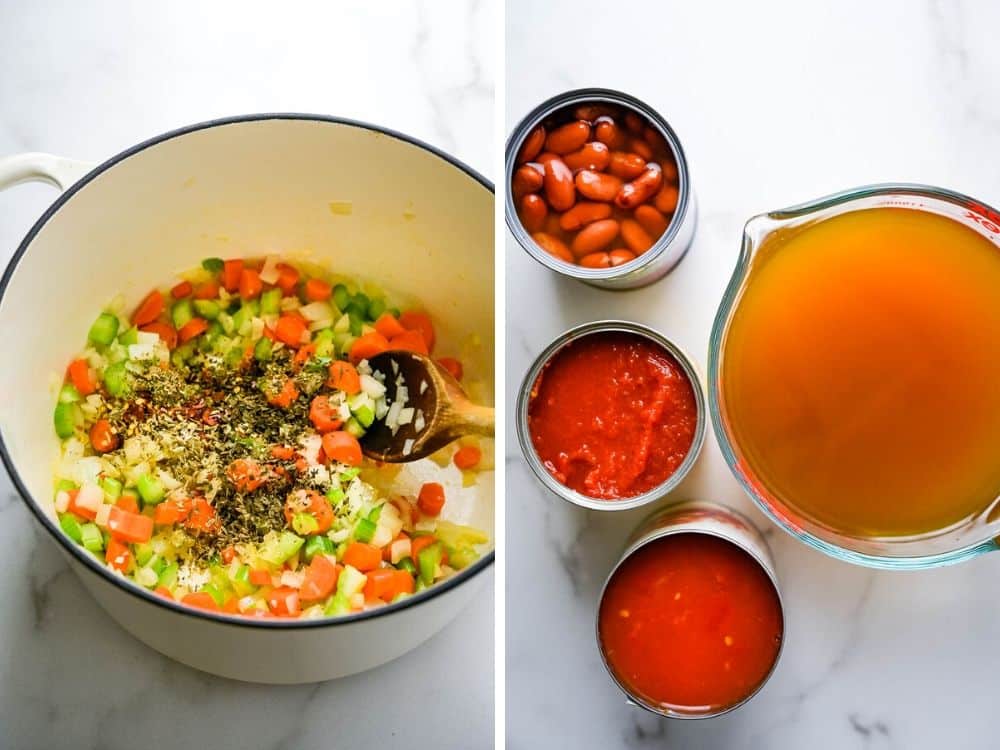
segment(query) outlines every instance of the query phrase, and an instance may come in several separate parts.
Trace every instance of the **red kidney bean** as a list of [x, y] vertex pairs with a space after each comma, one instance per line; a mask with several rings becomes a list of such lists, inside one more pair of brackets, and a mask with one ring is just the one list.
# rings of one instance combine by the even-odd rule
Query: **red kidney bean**
[[564, 155], [578, 150], [588, 141], [591, 131], [591, 125], [583, 119], [563, 125], [550, 133], [545, 140], [546, 149], [559, 155]]
[[627, 111], [624, 116], [625, 126], [629, 132], [635, 135], [641, 135], [645, 126], [643, 119], [636, 113], [631, 111]]
[[572, 207], [575, 202], [575, 193], [573, 173], [560, 158], [553, 158], [545, 163], [545, 176], [543, 181], [546, 199], [551, 207], [557, 211], [565, 211]]
[[649, 233], [651, 237], [659, 237], [667, 228], [669, 224], [669, 220], [665, 217], [663, 213], [653, 206], [644, 204], [637, 207], [634, 211], [634, 217], [645, 230]]
[[629, 147], [631, 151], [640, 155], [647, 162], [653, 160], [653, 151], [645, 141], [640, 138], [632, 138], [629, 142]]
[[667, 184], [662, 187], [655, 197], [653, 203], [656, 208], [661, 212], [665, 214], [671, 214], [675, 211], [678, 202], [679, 192], [676, 186]]
[[611, 267], [615, 267], [634, 260], [637, 256], [630, 250], [618, 248], [613, 250], [608, 253]]
[[610, 255], [606, 252], [595, 252], [584, 256], [579, 261], [579, 265], [588, 268], [600, 269], [601, 268], [607, 268], [611, 266], [611, 260]]
[[560, 240], [544, 232], [536, 232], [532, 236], [536, 243], [544, 250], [555, 257], [568, 263], [574, 263], [574, 258], [565, 244]]
[[597, 118], [610, 115], [614, 110], [608, 105], [598, 104], [580, 104], [574, 110], [574, 117], [577, 119], [586, 120], [593, 123]]
[[575, 231], [586, 225], [596, 221], [609, 218], [613, 212], [609, 203], [581, 201], [560, 216], [560, 227], [566, 232]]
[[582, 257], [603, 249], [612, 243], [619, 233], [619, 223], [613, 219], [607, 219], [594, 222], [586, 226], [577, 234], [572, 243], [571, 250], [576, 257]]
[[540, 125], [531, 131], [524, 141], [519, 152], [516, 163], [520, 164], [526, 162], [531, 161], [539, 154], [546, 139], [546, 132], [544, 127]]
[[637, 255], [641, 254], [650, 248], [654, 241], [638, 222], [632, 219], [626, 219], [621, 222], [620, 230], [622, 238], [626, 245]]
[[608, 171], [615, 176], [625, 180], [630, 180], [641, 175], [646, 166], [646, 162], [642, 157], [637, 154], [621, 151], [615, 151], [610, 154], [608, 167]]
[[520, 205], [521, 206], [520, 217], [525, 229], [530, 233], [535, 233], [543, 230], [548, 213], [548, 206], [543, 198], [534, 192], [523, 196]]
[[605, 144], [611, 149], [620, 149], [624, 144], [626, 139], [620, 128], [611, 117], [599, 117], [595, 124], [594, 130], [596, 140]]
[[551, 152], [545, 151], [538, 155], [535, 161], [543, 166], [553, 159], [557, 159], [561, 158], [558, 155]]
[[662, 170], [663, 170], [664, 179], [670, 183], [677, 184], [679, 176], [677, 165], [672, 159], [665, 159], [659, 162]]
[[670, 150], [666, 140], [660, 132], [651, 126], [646, 125], [643, 130], [643, 138], [648, 145], [655, 151], [668, 154]]
[[581, 169], [586, 169], [602, 171], [607, 167], [610, 159], [610, 152], [607, 146], [600, 142], [596, 141], [587, 143], [580, 149], [564, 156], [563, 160], [574, 172]]
[[605, 202], [613, 201], [623, 185], [622, 181], [613, 175], [587, 170], [579, 171], [575, 178], [576, 187], [580, 194], [591, 200]]
[[544, 171], [540, 173], [529, 164], [526, 164], [519, 167], [515, 172], [512, 179], [512, 191], [516, 201], [526, 194], [538, 192], [542, 188]]
[[649, 163], [643, 173], [633, 181], [625, 184], [615, 198], [616, 205], [625, 210], [632, 210], [655, 196], [662, 184], [662, 171], [657, 163]]

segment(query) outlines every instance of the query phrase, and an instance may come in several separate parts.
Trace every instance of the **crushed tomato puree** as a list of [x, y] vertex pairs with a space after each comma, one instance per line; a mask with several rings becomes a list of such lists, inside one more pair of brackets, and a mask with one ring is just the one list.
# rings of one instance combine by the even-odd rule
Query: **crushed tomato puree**
[[754, 693], [769, 674], [778, 655], [784, 626], [778, 596], [768, 575], [748, 553], [726, 540], [700, 533], [679, 533], [649, 542], [627, 558], [612, 576], [600, 604], [599, 637], [608, 665], [623, 686], [648, 703], [682, 711], [714, 712], [733, 706]]
[[550, 359], [533, 385], [528, 408], [529, 431], [536, 451], [547, 470], [562, 484], [591, 498], [612, 500], [633, 497], [659, 486], [678, 469], [691, 448], [697, 423], [697, 411], [692, 385], [679, 363], [659, 345], [639, 335], [621, 332], [600, 332], [569, 343]]

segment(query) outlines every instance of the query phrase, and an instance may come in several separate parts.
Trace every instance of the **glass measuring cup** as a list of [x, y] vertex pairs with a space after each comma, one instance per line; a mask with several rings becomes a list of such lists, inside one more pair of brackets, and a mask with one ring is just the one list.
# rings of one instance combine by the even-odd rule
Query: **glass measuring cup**
[[848, 534], [808, 518], [768, 489], [742, 454], [727, 414], [721, 376], [728, 331], [741, 296], [746, 288], [755, 257], [768, 238], [776, 233], [791, 230], [839, 215], [864, 209], [886, 207], [929, 212], [947, 217], [970, 228], [1000, 248], [1000, 212], [984, 203], [948, 190], [915, 184], [879, 184], [845, 191], [808, 203], [752, 217], [745, 226], [741, 249], [735, 270], [721, 302], [712, 330], [709, 354], [709, 405], [713, 426], [728, 466], [743, 488], [763, 512], [794, 537], [831, 556], [857, 564], [886, 569], [918, 569], [956, 563], [981, 553], [998, 549], [996, 538], [1000, 533], [1000, 496], [994, 498], [980, 513], [948, 528], [915, 536], [867, 537]]

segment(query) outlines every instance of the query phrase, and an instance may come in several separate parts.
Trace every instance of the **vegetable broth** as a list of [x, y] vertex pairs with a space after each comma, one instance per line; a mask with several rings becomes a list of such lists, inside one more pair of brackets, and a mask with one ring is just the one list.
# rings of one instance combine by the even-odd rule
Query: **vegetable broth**
[[917, 536], [951, 527], [983, 512], [1000, 493], [1000, 304], [1000, 248], [957, 221], [926, 212], [899, 208], [877, 208], [853, 212], [773, 235], [758, 252], [727, 332], [721, 369], [724, 415], [748, 472], [782, 502], [806, 516], [841, 533], [872, 537]]

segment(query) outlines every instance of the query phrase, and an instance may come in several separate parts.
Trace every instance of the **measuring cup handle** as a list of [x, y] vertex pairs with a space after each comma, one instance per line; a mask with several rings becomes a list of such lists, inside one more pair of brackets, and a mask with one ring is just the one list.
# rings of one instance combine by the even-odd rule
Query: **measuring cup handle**
[[0, 190], [23, 183], [36, 181], [45, 182], [63, 191], [91, 170], [95, 164], [39, 152], [29, 152], [0, 158]]

